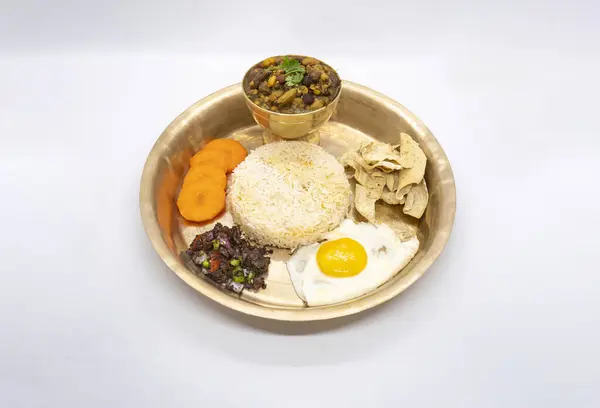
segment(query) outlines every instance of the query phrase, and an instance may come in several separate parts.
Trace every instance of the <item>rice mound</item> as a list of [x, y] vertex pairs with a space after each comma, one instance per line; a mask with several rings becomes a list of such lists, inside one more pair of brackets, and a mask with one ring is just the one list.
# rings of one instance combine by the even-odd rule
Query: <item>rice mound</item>
[[325, 234], [339, 225], [347, 216], [351, 200], [351, 189], [343, 167], [334, 157], [319, 146], [308, 142], [292, 141], [284, 141], [264, 145], [251, 152], [243, 162], [236, 167], [228, 184], [227, 204], [235, 222], [250, 239], [262, 245], [289, 248], [310, 244], [322, 239]]

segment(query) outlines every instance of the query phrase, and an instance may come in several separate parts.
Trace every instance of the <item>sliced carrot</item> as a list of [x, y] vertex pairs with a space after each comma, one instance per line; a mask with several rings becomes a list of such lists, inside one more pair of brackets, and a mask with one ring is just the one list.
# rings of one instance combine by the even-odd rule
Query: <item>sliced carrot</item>
[[212, 185], [207, 185], [200, 183], [189, 183], [181, 188], [177, 201], [177, 205], [182, 216], [189, 221], [199, 222], [211, 220], [221, 213], [225, 207], [225, 191], [218, 186]]
[[205, 146], [204, 146], [203, 150], [218, 150], [223, 152], [228, 158], [228, 167], [227, 169], [230, 173], [240, 163], [245, 159], [247, 155], [247, 151], [239, 142], [232, 139], [214, 139]]
[[209, 150], [203, 149], [196, 153], [190, 160], [190, 166], [193, 167], [202, 163], [207, 164], [209, 163], [220, 168], [225, 172], [227, 171], [229, 163], [229, 159], [223, 152], [216, 150]]
[[227, 181], [227, 177], [224, 171], [210, 162], [203, 163], [200, 163], [195, 166], [190, 168], [185, 177], [183, 182], [183, 186], [190, 183], [194, 183], [198, 182], [215, 185], [225, 189]]

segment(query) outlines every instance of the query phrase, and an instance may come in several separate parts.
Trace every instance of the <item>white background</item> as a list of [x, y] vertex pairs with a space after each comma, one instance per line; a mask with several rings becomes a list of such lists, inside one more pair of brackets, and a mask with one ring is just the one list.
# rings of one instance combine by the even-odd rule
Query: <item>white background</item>
[[[486, 407], [598, 407], [600, 403], [600, 268], [599, 209], [600, 7], [598, 2], [469, 1], [367, 1], [354, 6], [342, 1], [267, 2], [199, 1], [5, 1], [0, 1], [0, 327], [0, 406], [8, 408], [41, 407]], [[345, 78], [377, 89], [407, 106], [428, 125], [445, 149], [456, 173], [458, 200], [456, 224], [448, 247], [426, 276], [393, 301], [356, 317], [305, 325], [275, 323], [241, 316], [197, 295], [163, 265], [143, 232], [138, 210], [138, 187], [144, 160], [158, 135], [179, 112], [208, 94], [237, 81], [253, 61], [277, 53], [306, 53], [328, 60]]]

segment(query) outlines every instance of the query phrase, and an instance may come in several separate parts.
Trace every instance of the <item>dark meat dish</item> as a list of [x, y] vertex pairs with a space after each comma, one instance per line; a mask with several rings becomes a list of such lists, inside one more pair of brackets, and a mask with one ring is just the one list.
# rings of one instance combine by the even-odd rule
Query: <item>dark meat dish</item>
[[236, 226], [230, 228], [218, 222], [213, 229], [202, 234], [197, 235], [185, 254], [195, 266], [194, 271], [202, 274], [221, 287], [240, 293], [245, 289], [256, 291], [267, 287], [265, 280], [270, 262], [271, 251], [263, 247], [254, 246], [242, 237], [241, 230]]

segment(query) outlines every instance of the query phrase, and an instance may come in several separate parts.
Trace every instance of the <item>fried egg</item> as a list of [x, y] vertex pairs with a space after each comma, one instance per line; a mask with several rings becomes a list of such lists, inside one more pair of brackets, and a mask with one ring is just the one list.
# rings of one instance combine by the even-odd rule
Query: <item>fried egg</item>
[[419, 242], [416, 237], [404, 242], [399, 239], [391, 228], [384, 224], [357, 223], [347, 218], [337, 228], [326, 235], [324, 242], [301, 247], [294, 253], [286, 264], [294, 288], [299, 297], [310, 306], [328, 305], [358, 297], [375, 289], [391, 278], [413, 258], [419, 248]]

